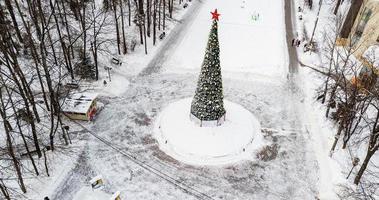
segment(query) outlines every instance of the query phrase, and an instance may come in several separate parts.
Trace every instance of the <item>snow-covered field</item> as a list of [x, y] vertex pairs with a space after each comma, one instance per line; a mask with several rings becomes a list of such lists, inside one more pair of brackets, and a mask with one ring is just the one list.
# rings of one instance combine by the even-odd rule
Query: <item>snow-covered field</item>
[[[284, 22], [284, 1], [278, 0], [211, 0], [209, 1], [203, 1], [203, 5], [198, 14], [191, 24], [188, 30], [177, 44], [173, 54], [170, 56], [165, 64], [165, 68], [167, 72], [184, 72], [193, 71], [198, 72], [202, 63], [206, 45], [211, 25], [211, 17], [210, 12], [217, 8], [220, 14], [219, 29], [220, 53], [220, 58], [222, 70], [230, 72], [251, 73], [260, 80], [262, 77], [277, 78], [282, 78], [286, 76], [288, 62], [286, 48], [286, 38]], [[253, 20], [253, 16], [257, 16], [258, 20]]]

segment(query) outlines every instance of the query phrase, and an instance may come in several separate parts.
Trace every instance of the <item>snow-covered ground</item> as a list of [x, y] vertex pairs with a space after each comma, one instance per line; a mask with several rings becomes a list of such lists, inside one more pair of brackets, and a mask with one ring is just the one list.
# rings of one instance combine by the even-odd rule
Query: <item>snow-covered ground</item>
[[[147, 54], [145, 54], [144, 44], [140, 44], [139, 29], [135, 26], [126, 26], [127, 38], [127, 42], [130, 46], [133, 41], [138, 42], [133, 52], [129, 46], [128, 54], [124, 55], [118, 55], [116, 52], [115, 46], [108, 47], [110, 52], [103, 52], [99, 54], [99, 81], [93, 82], [87, 87], [83, 87], [84, 90], [96, 91], [98, 93], [105, 96], [121, 96], [128, 88], [129, 80], [143, 71], [154, 59], [156, 55], [165, 50], [171, 45], [173, 39], [177, 37], [177, 32], [182, 32], [183, 27], [185, 28], [187, 23], [191, 21], [191, 16], [196, 15], [198, 8], [202, 5], [200, 1], [185, 2], [189, 5], [187, 8], [183, 8], [184, 3], [179, 4], [175, 2], [173, 10], [173, 18], [166, 17], [165, 26], [165, 30], [162, 25], [160, 30], [157, 30], [157, 38], [155, 46], [152, 38], [147, 38]], [[116, 58], [123, 63], [120, 65], [116, 65], [111, 62], [112, 58]], [[114, 31], [111, 31], [102, 37], [114, 37]], [[163, 39], [159, 39], [159, 37], [164, 31], [166, 35]], [[108, 71], [103, 67], [107, 67], [111, 68], [109, 75]], [[102, 0], [98, 0], [98, 3], [102, 4]], [[107, 83], [105, 86], [103, 83], [104, 79]]]
[[[317, 187], [318, 169], [313, 150], [308, 142], [310, 136], [304, 127], [301, 113], [304, 105], [304, 94], [294, 81], [288, 81], [284, 78], [288, 70], [284, 30], [269, 32], [263, 24], [260, 30], [258, 25], [237, 26], [234, 16], [239, 16], [242, 24], [250, 20], [249, 14], [239, 14], [243, 11], [260, 13], [261, 19], [272, 19], [279, 27], [284, 27], [283, 1], [247, 1], [242, 9], [243, 0], [238, 6], [231, 5], [231, 1], [203, 1], [201, 10], [184, 34], [171, 50], [165, 53], [161, 68], [161, 73], [138, 77], [131, 79], [128, 91], [120, 97], [102, 100], [106, 103], [104, 111], [99, 115], [95, 124], [87, 125], [89, 129], [99, 134], [107, 140], [133, 154], [135, 158], [168, 174], [176, 180], [191, 186], [215, 199], [313, 199], [319, 195]], [[221, 48], [221, 65], [223, 70], [225, 98], [238, 103], [255, 115], [261, 123], [263, 135], [268, 145], [263, 148], [248, 161], [217, 167], [191, 166], [177, 161], [159, 150], [157, 142], [152, 137], [155, 120], [161, 111], [171, 102], [192, 96], [195, 90], [197, 77], [210, 27], [210, 11], [217, 7], [222, 14], [219, 29]], [[102, 175], [109, 181], [109, 187], [122, 192], [132, 199], [191, 199], [195, 198], [162, 179], [140, 168], [124, 157], [118, 155], [109, 147], [93, 139], [89, 146], [89, 158], [93, 170]], [[240, 38], [244, 38], [253, 33], [253, 27], [262, 35], [250, 39], [251, 43], [241, 42]], [[243, 27], [237, 31], [232, 33], [235, 37], [226, 37], [227, 32], [236, 27]], [[256, 10], [261, 4], [266, 4], [266, 9]], [[248, 55], [243, 52], [258, 52], [259, 56], [253, 53]], [[190, 37], [199, 37], [191, 42]], [[267, 45], [261, 45], [266, 38]], [[265, 37], [271, 33], [276, 35]], [[263, 49], [257, 51], [257, 46]], [[235, 63], [235, 69], [231, 63]]]
[[[242, 81], [231, 79], [224, 79], [225, 91], [225, 98], [234, 102], [238, 102], [251, 112], [255, 114], [262, 124], [265, 141], [269, 144], [257, 154], [252, 156], [252, 161], [246, 161], [231, 165], [219, 167], [190, 166], [177, 161], [168, 156], [159, 150], [157, 142], [152, 139], [154, 122], [162, 109], [172, 101], [178, 100], [192, 95], [195, 88], [196, 75], [159, 74], [159, 76], [139, 78], [131, 82], [131, 87], [125, 97], [113, 99], [107, 103], [103, 112], [99, 115], [95, 124], [88, 126], [91, 130], [100, 134], [109, 141], [133, 154], [136, 158], [169, 174], [176, 179], [188, 184], [216, 199], [312, 199], [316, 196], [317, 168], [312, 151], [307, 148], [307, 133], [303, 128], [298, 113], [302, 111], [297, 109], [302, 104], [301, 92], [285, 83], [281, 86], [269, 85], [265, 83]], [[172, 185], [135, 165], [127, 159], [116, 154], [113, 150], [94, 139], [91, 143], [89, 157], [90, 162], [96, 172], [103, 175], [109, 182], [111, 188], [118, 190], [133, 199], [193, 199], [189, 195], [184, 193]]]
[[[348, 185], [352, 186], [352, 181], [345, 179], [351, 168], [351, 156], [349, 151], [342, 150], [337, 144], [337, 151], [330, 157], [330, 151], [335, 135], [337, 131], [335, 126], [332, 122], [325, 118], [325, 106], [315, 101], [315, 91], [323, 82], [316, 73], [309, 69], [303, 68], [300, 72], [299, 76], [304, 83], [303, 86], [305, 93], [306, 104], [304, 116], [306, 129], [310, 134], [310, 143], [314, 149], [315, 154], [319, 168], [318, 181], [319, 198], [324, 199], [340, 199], [337, 194], [341, 194], [341, 188]], [[299, 60], [303, 63], [316, 67], [327, 62], [322, 60], [322, 53], [324, 46], [326, 34], [333, 34], [335, 17], [332, 13], [334, 6], [334, 2], [330, 1], [323, 1], [319, 16], [319, 20], [315, 30], [315, 34], [313, 39], [318, 45], [319, 48], [317, 53], [303, 52], [302, 48], [298, 48]], [[297, 6], [303, 8], [303, 12], [297, 12], [297, 16], [302, 15], [304, 20], [297, 20], [297, 30], [304, 39], [309, 40], [311, 36], [312, 32], [315, 27], [315, 21], [317, 17], [317, 13], [320, 6], [320, 0], [314, 1], [314, 7], [311, 11], [305, 6], [302, 1], [295, 1]], [[350, 2], [346, 0], [339, 9], [340, 15], [345, 16]]]
[[160, 113], [155, 122], [154, 137], [157, 141], [161, 150], [172, 157], [184, 163], [195, 165], [213, 165], [232, 164], [245, 159], [250, 159], [254, 158], [255, 150], [259, 149], [263, 146], [262, 141], [262, 135], [259, 122], [248, 110], [239, 105], [229, 101], [224, 101], [224, 106], [226, 110], [225, 121], [219, 126], [209, 126], [197, 124], [189, 118], [192, 98], [186, 98], [170, 104]]
[[111, 199], [111, 195], [103, 192], [99, 189], [97, 189], [95, 190], [88, 186], [86, 187], [84, 187], [79, 190], [73, 199], [74, 200], [106, 200]]
[[[177, 44], [173, 54], [172, 53], [165, 64], [165, 70], [172, 73], [192, 71], [198, 73], [203, 59], [206, 45], [211, 25], [210, 12], [217, 8], [220, 14], [219, 29], [220, 55], [220, 60], [223, 71], [231, 72], [250, 73], [254, 78], [263, 79], [267, 77], [272, 78], [281, 78], [285, 77], [287, 71], [288, 59], [286, 48], [286, 38], [284, 22], [284, 1], [280, 0], [238, 0], [234, 1], [226, 0], [212, 0], [210, 1], [205, 1], [198, 14], [189, 27], [188, 30]], [[257, 20], [253, 20], [253, 16], [257, 16]]]
[[[313, 88], [304, 84], [308, 76], [303, 74], [286, 80], [288, 69], [288, 58], [284, 19], [284, 0], [206, 0], [202, 1], [192, 0], [200, 5], [200, 9], [192, 15], [193, 19], [183, 22], [183, 28], [175, 32], [176, 40], [167, 38], [167, 42], [175, 41], [168, 50], [157, 48], [147, 57], [136, 54], [130, 57], [125, 68], [115, 70], [120, 77], [117, 84], [108, 85], [99, 100], [106, 105], [94, 123], [81, 123], [87, 128], [143, 163], [163, 172], [175, 180], [208, 195], [214, 199], [272, 199], [277, 200], [288, 199], [299, 200], [320, 198], [327, 200], [333, 199], [333, 182], [328, 184], [330, 174], [327, 156], [316, 145], [327, 145], [317, 136], [320, 126], [309, 126], [309, 122], [320, 123], [316, 118], [307, 116], [320, 112], [309, 105], [312, 94], [309, 90]], [[238, 103], [255, 115], [261, 124], [265, 146], [255, 154], [251, 154], [251, 159], [234, 164], [212, 167], [187, 165], [176, 160], [159, 150], [157, 141], [153, 139], [154, 123], [163, 109], [172, 102], [193, 96], [210, 28], [210, 12], [216, 8], [221, 14], [219, 29], [222, 71], [225, 99]], [[57, 167], [56, 171], [62, 170], [61, 178], [40, 179], [40, 186], [49, 185], [53, 180], [60, 181], [47, 191], [38, 192], [38, 186], [31, 196], [36, 199], [48, 194], [54, 199], [69, 200], [96, 174], [101, 174], [106, 181], [104, 191], [110, 194], [118, 190], [129, 199], [196, 199], [196, 197], [174, 185], [144, 169], [99, 140], [82, 131], [80, 139], [85, 140], [74, 162], [67, 163], [67, 169]], [[137, 76], [147, 64], [150, 68], [147, 73]], [[149, 59], [155, 64], [155, 58], [161, 58], [157, 65], [149, 65]], [[257, 21], [252, 21], [252, 15], [259, 16]], [[129, 76], [125, 74], [131, 69]]]

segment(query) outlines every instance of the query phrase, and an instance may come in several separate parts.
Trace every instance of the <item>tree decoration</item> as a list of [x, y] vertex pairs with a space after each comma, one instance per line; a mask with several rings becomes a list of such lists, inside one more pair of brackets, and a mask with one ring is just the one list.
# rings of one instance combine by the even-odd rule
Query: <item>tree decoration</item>
[[198, 81], [196, 92], [191, 105], [191, 114], [197, 118], [202, 121], [212, 121], [219, 120], [224, 117], [226, 112], [224, 108], [221, 70], [219, 54], [220, 54], [219, 44], [218, 37], [218, 22], [220, 14], [216, 10], [213, 12], [211, 12], [213, 21], [207, 45], [205, 56], [202, 64], [201, 71]]

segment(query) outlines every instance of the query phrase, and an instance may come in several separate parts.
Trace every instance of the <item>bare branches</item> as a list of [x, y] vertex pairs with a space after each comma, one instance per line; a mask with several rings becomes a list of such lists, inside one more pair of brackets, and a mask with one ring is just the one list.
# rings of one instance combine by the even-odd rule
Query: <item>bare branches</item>
[[[300, 63], [303, 66], [311, 69], [320, 75], [323, 81], [318, 90], [318, 100], [326, 106], [326, 117], [332, 119], [338, 127], [330, 153], [331, 157], [339, 144], [344, 149], [348, 149], [354, 152], [358, 155], [365, 154], [361, 163], [355, 165], [351, 168], [355, 175], [353, 183], [360, 186], [356, 189], [352, 190], [349, 188], [345, 187], [344, 194], [346, 198], [353, 196], [360, 198], [364, 195], [364, 199], [376, 199], [375, 193], [370, 194], [366, 191], [378, 191], [379, 185], [370, 182], [369, 178], [366, 179], [362, 178], [366, 175], [371, 163], [371, 159], [379, 148], [379, 99], [378, 70], [373, 67], [377, 58], [364, 62], [359, 58], [356, 57], [356, 49], [360, 48], [354, 44], [348, 44], [344, 47], [337, 47], [337, 40], [341, 26], [344, 35], [349, 24], [345, 21], [343, 28], [342, 23], [341, 16], [337, 16], [332, 26], [325, 35], [325, 42], [322, 54], [324, 63], [319, 66], [310, 66]], [[373, 174], [379, 175], [379, 169], [372, 165], [373, 172], [367, 176], [372, 177]], [[356, 165], [359, 171], [353, 171], [353, 170]], [[341, 2], [337, 1], [337, 6]]]

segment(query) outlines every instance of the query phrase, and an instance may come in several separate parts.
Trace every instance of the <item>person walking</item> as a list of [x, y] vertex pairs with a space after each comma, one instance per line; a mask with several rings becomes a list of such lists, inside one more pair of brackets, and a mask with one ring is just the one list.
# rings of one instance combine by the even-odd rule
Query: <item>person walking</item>
[[301, 41], [299, 40], [297, 40], [296, 46], [299, 47], [301, 43]]
[[295, 46], [295, 41], [296, 41], [294, 37], [292, 40], [292, 46]]

